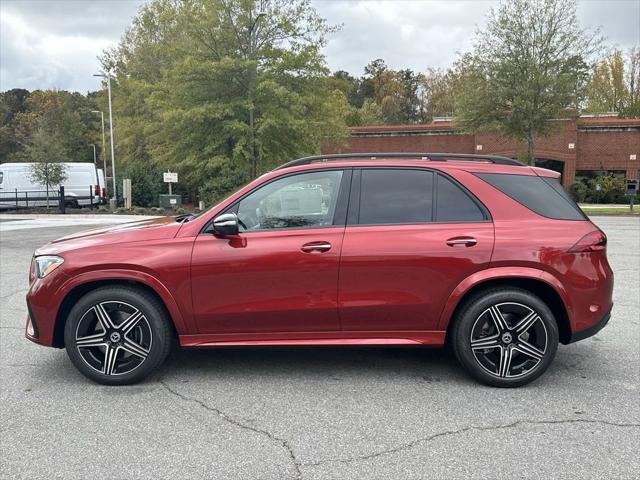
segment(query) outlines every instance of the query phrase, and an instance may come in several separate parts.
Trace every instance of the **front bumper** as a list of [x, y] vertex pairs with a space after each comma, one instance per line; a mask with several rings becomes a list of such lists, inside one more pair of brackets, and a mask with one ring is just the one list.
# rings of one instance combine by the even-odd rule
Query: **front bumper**
[[610, 319], [613, 306], [613, 304], [597, 323], [585, 329], [571, 333], [570, 340], [566, 343], [573, 343], [590, 337], [595, 335], [607, 325]]
[[[50, 346], [54, 346], [54, 338], [55, 322], [62, 298], [59, 291], [60, 285], [68, 278], [62, 270], [63, 267], [57, 269], [51, 274], [42, 279], [32, 279], [29, 290], [26, 296], [26, 300], [28, 315], [25, 324], [25, 335], [28, 340], [41, 345]], [[33, 328], [33, 332], [29, 332], [29, 326]]]

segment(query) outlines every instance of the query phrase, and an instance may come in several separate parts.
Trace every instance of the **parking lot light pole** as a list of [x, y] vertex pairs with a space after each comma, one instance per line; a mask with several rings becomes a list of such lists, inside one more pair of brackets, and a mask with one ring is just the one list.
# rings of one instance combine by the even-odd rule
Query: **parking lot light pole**
[[105, 78], [107, 81], [108, 101], [109, 111], [110, 146], [111, 154], [112, 172], [113, 192], [113, 196], [111, 200], [111, 208], [115, 209], [117, 202], [117, 190], [116, 177], [115, 162], [114, 143], [113, 128], [112, 105], [112, 100], [110, 82], [111, 76], [110, 71], [106, 73], [94, 74], [93, 76]]
[[255, 19], [252, 18], [253, 12], [251, 12], [249, 20], [251, 24], [249, 31], [249, 48], [248, 59], [256, 61], [250, 74], [249, 85], [249, 123], [251, 139], [250, 138], [251, 156], [251, 174], [254, 179], [257, 175], [257, 158], [255, 132], [255, 100], [254, 96], [257, 80], [257, 59], [254, 58], [257, 47], [257, 27], [260, 20], [268, 15], [264, 10], [264, 5], [262, 1], [260, 3], [260, 9]]
[[102, 141], [102, 147], [101, 154], [103, 158], [104, 174], [106, 176], [107, 176], [107, 172], [106, 151], [105, 130], [104, 127], [104, 113], [101, 111], [97, 110], [93, 110], [92, 113], [98, 113], [101, 115], [101, 119]]

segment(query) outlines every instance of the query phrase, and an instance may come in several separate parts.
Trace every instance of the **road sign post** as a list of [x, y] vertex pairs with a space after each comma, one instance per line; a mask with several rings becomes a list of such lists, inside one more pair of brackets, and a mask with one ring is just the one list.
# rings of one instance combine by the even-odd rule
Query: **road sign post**
[[626, 195], [630, 197], [630, 210], [633, 211], [634, 203], [635, 198], [638, 192], [638, 189], [639, 183], [638, 179], [629, 179], [631, 180], [627, 180], [626, 184], [627, 190]]
[[172, 195], [172, 184], [178, 182], [178, 176], [177, 172], [164, 172], [163, 175], [163, 179], [164, 183], [168, 183], [169, 193], [169, 195]]

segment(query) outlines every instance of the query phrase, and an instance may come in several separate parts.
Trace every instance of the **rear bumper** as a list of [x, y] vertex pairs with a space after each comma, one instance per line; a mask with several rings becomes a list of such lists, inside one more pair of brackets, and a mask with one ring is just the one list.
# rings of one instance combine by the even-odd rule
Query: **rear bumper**
[[578, 331], [572, 332], [569, 341], [566, 343], [573, 343], [590, 337], [596, 334], [606, 326], [609, 321], [611, 316], [612, 306], [611, 306], [598, 322], [591, 326], [585, 329]]

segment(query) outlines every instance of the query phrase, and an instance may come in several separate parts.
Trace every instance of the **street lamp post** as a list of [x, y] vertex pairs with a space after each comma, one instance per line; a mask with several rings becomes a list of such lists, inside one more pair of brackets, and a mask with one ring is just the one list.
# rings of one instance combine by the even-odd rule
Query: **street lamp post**
[[250, 60], [255, 60], [254, 69], [250, 72], [249, 87], [249, 94], [250, 98], [249, 107], [249, 121], [251, 140], [251, 153], [252, 165], [251, 172], [253, 177], [257, 177], [257, 158], [256, 149], [255, 132], [254, 101], [255, 103], [254, 93], [257, 80], [257, 59], [254, 58], [257, 45], [257, 41], [256, 28], [260, 19], [266, 16], [266, 12], [264, 11], [262, 1], [261, 4], [260, 9], [254, 21], [251, 11], [249, 20], [250, 24], [249, 35], [249, 49], [248, 56]]
[[89, 145], [92, 147], [93, 147], [93, 155], [94, 165], [98, 166], [97, 165], [96, 154], [96, 147], [95, 143], [93, 144]]
[[101, 119], [102, 141], [102, 147], [101, 154], [103, 158], [104, 171], [104, 175], [107, 176], [107, 172], [106, 151], [105, 133], [104, 122], [104, 114], [102, 111], [94, 110], [93, 109], [92, 113], [98, 113], [101, 115]]
[[94, 74], [93, 76], [105, 78], [107, 81], [109, 116], [110, 143], [112, 170], [113, 196], [110, 203], [112, 203], [111, 208], [113, 209], [117, 204], [117, 191], [116, 176], [115, 163], [114, 142], [113, 129], [112, 106], [112, 102], [110, 82], [111, 76], [110, 72], [106, 72], [108, 73]]

